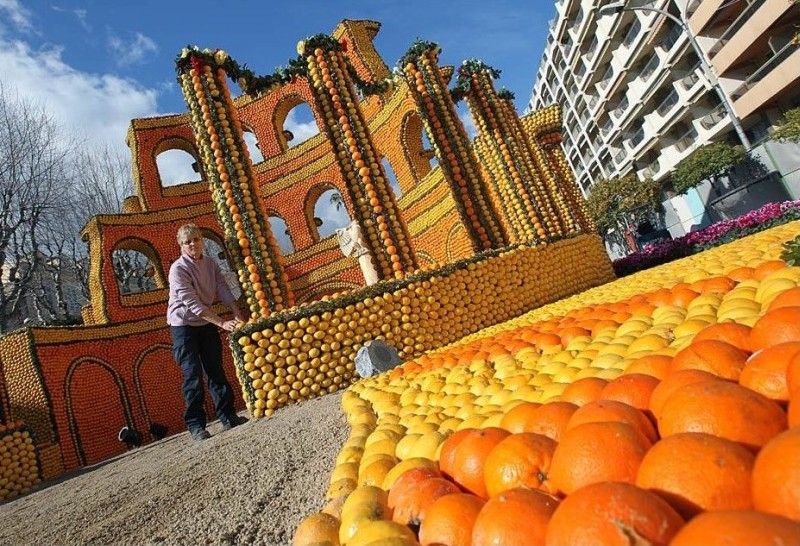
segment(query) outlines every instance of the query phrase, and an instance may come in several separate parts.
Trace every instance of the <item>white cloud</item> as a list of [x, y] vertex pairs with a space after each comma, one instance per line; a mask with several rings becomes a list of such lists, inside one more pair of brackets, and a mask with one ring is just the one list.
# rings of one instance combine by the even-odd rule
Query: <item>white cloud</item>
[[31, 21], [31, 12], [20, 4], [17, 0], [0, 0], [0, 12], [7, 16], [15, 26], [17, 30], [24, 31], [30, 31], [34, 29]]
[[313, 119], [309, 121], [302, 121], [297, 119], [297, 112], [298, 108], [294, 108], [289, 113], [283, 126], [294, 134], [294, 139], [288, 144], [293, 147], [314, 136], [319, 133], [319, 129], [316, 123]]
[[111, 50], [115, 57], [118, 65], [138, 64], [144, 62], [146, 58], [149, 54], [158, 52], [158, 46], [152, 39], [137, 31], [134, 38], [130, 41], [126, 41], [117, 36], [110, 36], [108, 43]]
[[461, 105], [464, 105], [465, 101], [462, 101], [462, 103], [459, 103], [458, 110], [459, 117], [467, 132], [468, 136], [472, 139], [476, 137], [478, 132], [473, 119], [467, 107]]
[[35, 50], [26, 42], [6, 40], [0, 35], [0, 64], [3, 68], [2, 81], [11, 91], [41, 107], [70, 134], [90, 144], [101, 146], [110, 145], [116, 149], [128, 152], [125, 143], [126, 132], [132, 118], [154, 115], [157, 111], [157, 91], [143, 87], [135, 81], [109, 74], [95, 74], [79, 71], [64, 62], [61, 48], [52, 47]]
[[51, 8], [55, 11], [61, 13], [69, 13], [75, 16], [80, 24], [87, 32], [91, 32], [91, 28], [88, 23], [87, 18], [88, 13], [86, 9], [77, 8], [73, 9], [65, 8], [55, 5], [52, 5]]

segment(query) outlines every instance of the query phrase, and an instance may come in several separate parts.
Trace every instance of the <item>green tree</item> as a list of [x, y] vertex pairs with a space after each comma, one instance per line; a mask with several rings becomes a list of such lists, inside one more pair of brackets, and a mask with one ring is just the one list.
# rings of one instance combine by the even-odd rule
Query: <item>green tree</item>
[[776, 140], [798, 142], [800, 142], [800, 107], [797, 107], [784, 112], [783, 118], [779, 123], [778, 127], [773, 133], [772, 138]]
[[725, 143], [713, 143], [702, 146], [678, 163], [672, 175], [672, 179], [675, 191], [680, 195], [708, 179], [717, 193], [718, 192], [716, 184], [721, 177], [729, 174], [734, 167], [738, 165], [745, 159], [746, 155], [741, 145], [732, 145]]
[[601, 233], [605, 235], [614, 230], [620, 228], [626, 229], [637, 224], [642, 220], [649, 218], [659, 211], [661, 200], [661, 185], [649, 178], [642, 181], [637, 178], [635, 174], [630, 174], [623, 177], [601, 180], [592, 186], [587, 202], [587, 206]]

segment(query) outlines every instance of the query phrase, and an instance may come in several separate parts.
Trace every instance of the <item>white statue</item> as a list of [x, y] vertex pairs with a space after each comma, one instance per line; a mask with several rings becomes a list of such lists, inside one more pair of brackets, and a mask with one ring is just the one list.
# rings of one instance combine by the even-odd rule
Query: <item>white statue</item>
[[364, 240], [360, 225], [354, 219], [347, 227], [336, 229], [336, 233], [339, 243], [340, 249], [345, 256], [353, 256], [357, 258], [367, 285], [375, 284], [379, 280], [368, 249]]

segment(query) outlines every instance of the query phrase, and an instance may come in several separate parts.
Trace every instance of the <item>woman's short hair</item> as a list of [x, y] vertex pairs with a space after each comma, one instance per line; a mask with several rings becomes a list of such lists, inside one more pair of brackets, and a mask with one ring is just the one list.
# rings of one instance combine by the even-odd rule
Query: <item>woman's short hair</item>
[[188, 223], [180, 227], [177, 232], [177, 241], [179, 245], [188, 240], [196, 236], [202, 237], [202, 233], [200, 229], [196, 224], [192, 223]]

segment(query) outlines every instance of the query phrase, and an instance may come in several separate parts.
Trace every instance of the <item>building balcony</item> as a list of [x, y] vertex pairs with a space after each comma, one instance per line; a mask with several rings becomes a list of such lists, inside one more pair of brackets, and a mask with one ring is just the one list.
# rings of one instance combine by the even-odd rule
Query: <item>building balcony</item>
[[630, 104], [626, 94], [616, 107], [610, 111], [610, 115], [618, 121], [623, 118]]
[[659, 117], [665, 118], [675, 107], [679, 102], [679, 97], [677, 91], [673, 88], [671, 92], [662, 100], [660, 104], [656, 107], [655, 112]]
[[639, 172], [640, 178], [645, 179], [649, 178], [651, 179], [655, 179], [659, 173], [660, 165], [659, 160], [655, 160], [650, 164]]
[[692, 127], [677, 139], [674, 145], [676, 151], [680, 152], [684, 152], [690, 149], [697, 141], [698, 135], [697, 130], [693, 127]]
[[788, 100], [792, 95], [796, 96], [796, 91], [800, 77], [800, 47], [788, 44], [775, 54], [769, 62], [764, 65], [737, 88], [732, 95], [734, 99], [734, 109], [740, 117], [744, 118], [771, 101], [778, 97], [785, 96]]
[[709, 50], [709, 55], [713, 58], [732, 38], [745, 24], [752, 16], [767, 0], [750, 0], [747, 5], [730, 25], [725, 30], [719, 37], [716, 42]]
[[615, 152], [613, 156], [614, 162], [619, 169], [626, 159], [628, 155], [627, 151], [623, 148], [622, 148]]
[[703, 129], [709, 131], [726, 119], [727, 115], [723, 106], [719, 105], [700, 119], [699, 122]]

